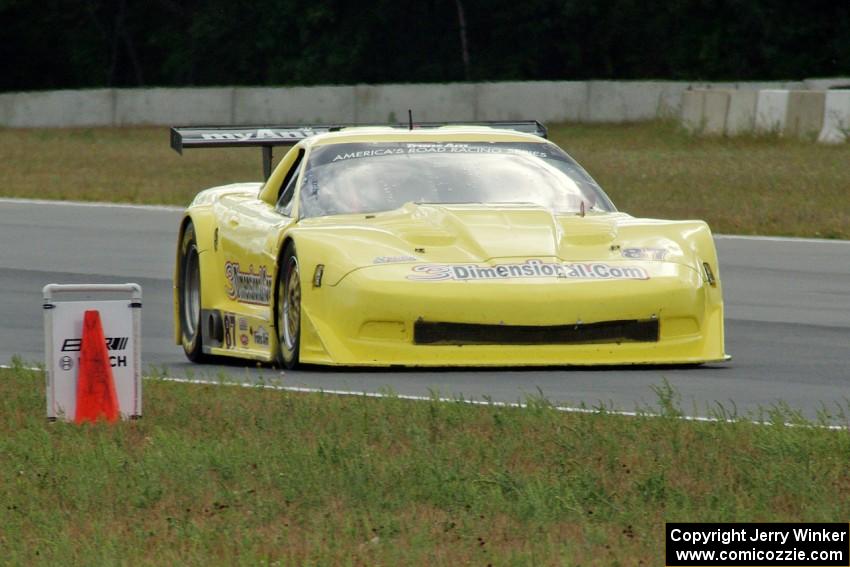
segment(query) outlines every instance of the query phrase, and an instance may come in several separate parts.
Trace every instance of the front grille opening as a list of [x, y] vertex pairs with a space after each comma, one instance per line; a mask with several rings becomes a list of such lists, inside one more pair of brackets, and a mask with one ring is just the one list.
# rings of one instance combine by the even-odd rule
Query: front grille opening
[[630, 342], [657, 342], [659, 338], [659, 320], [619, 320], [593, 323], [549, 326], [528, 326], [450, 323], [417, 321], [414, 326], [414, 343], [425, 345], [536, 345], [559, 344], [600, 344]]

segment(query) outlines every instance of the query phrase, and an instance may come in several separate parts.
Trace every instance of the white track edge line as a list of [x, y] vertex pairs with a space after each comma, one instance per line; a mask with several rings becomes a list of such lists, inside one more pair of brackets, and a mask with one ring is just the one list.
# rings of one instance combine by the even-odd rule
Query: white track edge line
[[[518, 402], [503, 402], [439, 397], [435, 398], [404, 394], [384, 394], [379, 392], [353, 391], [277, 385], [273, 384], [182, 378], [175, 377], [145, 376], [146, 380], [158, 380], [167, 382], [206, 385], [239, 387], [301, 393], [319, 394], [346, 397], [360, 397], [380, 399], [385, 398], [392, 398], [410, 401], [427, 402], [436, 401], [443, 403], [461, 403], [476, 406], [502, 407], [524, 409], [529, 405]], [[604, 414], [625, 417], [639, 417], [660, 418], [664, 416], [648, 412], [641, 412], [605, 409], [584, 408], [552, 405], [552, 409], [566, 413], [589, 414]], [[774, 425], [770, 422], [749, 420], [722, 419], [710, 417], [681, 415], [675, 418], [685, 421], [712, 423], [731, 423], [748, 422], [755, 425]], [[821, 425], [811, 424], [812, 428], [845, 431], [847, 427], [839, 425]], [[796, 427], [801, 425], [786, 422], [782, 425], [789, 427]], [[25, 370], [38, 371], [43, 369], [36, 367], [26, 367]], [[0, 369], [11, 369], [13, 366], [0, 364]]]
[[[168, 382], [208, 385], [238, 386], [248, 388], [255, 388], [300, 393], [325, 394], [339, 396], [375, 398], [391, 398], [423, 402], [437, 401], [443, 403], [461, 403], [475, 406], [516, 408], [521, 409], [527, 408], [528, 404], [517, 402], [507, 402], [439, 397], [434, 398], [430, 397], [405, 394], [385, 394], [378, 392], [362, 392], [269, 384], [262, 384], [238, 382], [224, 382], [213, 380], [195, 379], [171, 377], [146, 377], [149, 379], [160, 380]], [[661, 418], [665, 416], [649, 412], [644, 412], [551, 405], [551, 408], [559, 412], [583, 414], [604, 414], [625, 417], [638, 417]], [[710, 417], [681, 415], [675, 418], [686, 421], [713, 423], [728, 423], [747, 422], [757, 425], [774, 425], [770, 422], [762, 422], [751, 420], [722, 419]], [[832, 430], [846, 430], [846, 427], [838, 425], [814, 425], [810, 427]], [[793, 427], [799, 425], [785, 422], [784, 426]]]
[[0, 203], [17, 204], [49, 205], [60, 206], [85, 207], [109, 208], [158, 211], [181, 212], [185, 210], [185, 207], [162, 205], [153, 205], [122, 203], [95, 201], [81, 201], [59, 200], [36, 199], [16, 198], [4, 198], [0, 197]]
[[[184, 211], [185, 207], [162, 205], [151, 205], [105, 202], [36, 199], [18, 198], [0, 198], [0, 203], [58, 205], [84, 207], [94, 207], [178, 212]], [[817, 238], [772, 236], [715, 234], [714, 239], [731, 239], [784, 242], [817, 243], [850, 244], [850, 240]]]
[[715, 240], [744, 240], [761, 241], [784, 242], [809, 243], [818, 244], [850, 244], [850, 240], [817, 238], [795, 237], [768, 236], [750, 235], [739, 235], [713, 234]]

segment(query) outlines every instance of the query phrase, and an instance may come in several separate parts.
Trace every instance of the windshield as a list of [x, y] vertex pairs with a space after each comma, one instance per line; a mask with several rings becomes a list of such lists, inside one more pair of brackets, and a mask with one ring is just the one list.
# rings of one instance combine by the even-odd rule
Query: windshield
[[316, 147], [312, 152], [302, 180], [300, 217], [311, 217], [351, 213], [372, 213], [396, 209], [408, 202], [446, 204], [483, 203], [527, 203], [541, 206], [557, 213], [574, 213], [580, 211], [583, 202], [586, 211], [613, 211], [614, 207], [594, 180], [575, 162], [555, 145], [547, 143], [378, 142], [339, 144]]

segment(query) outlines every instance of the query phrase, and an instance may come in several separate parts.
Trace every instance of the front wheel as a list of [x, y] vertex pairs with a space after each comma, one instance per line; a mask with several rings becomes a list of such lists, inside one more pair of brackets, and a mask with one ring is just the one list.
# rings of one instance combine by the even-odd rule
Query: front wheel
[[186, 227], [181, 238], [178, 288], [179, 312], [183, 350], [188, 359], [193, 362], [203, 362], [206, 358], [202, 348], [201, 301], [201, 285], [199, 253], [193, 224], [189, 223]]
[[288, 369], [292, 369], [298, 366], [299, 360], [301, 321], [301, 283], [300, 268], [295, 249], [294, 243], [289, 242], [285, 248], [282, 257], [282, 261], [278, 270], [276, 303], [277, 307], [276, 331], [279, 348], [279, 363]]

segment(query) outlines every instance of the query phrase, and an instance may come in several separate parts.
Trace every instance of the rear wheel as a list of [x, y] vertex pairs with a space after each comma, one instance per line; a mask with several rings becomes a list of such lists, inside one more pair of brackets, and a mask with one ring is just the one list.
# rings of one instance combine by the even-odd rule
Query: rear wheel
[[178, 290], [180, 323], [182, 335], [182, 344], [184, 352], [189, 360], [195, 362], [201, 362], [206, 359], [202, 347], [201, 302], [201, 283], [199, 253], [193, 224], [189, 223], [186, 227], [181, 238]]
[[282, 255], [282, 260], [278, 271], [276, 303], [277, 307], [276, 331], [279, 348], [279, 361], [281, 365], [289, 369], [297, 367], [299, 363], [301, 321], [301, 282], [300, 269], [295, 249], [294, 243], [289, 242], [286, 246]]

